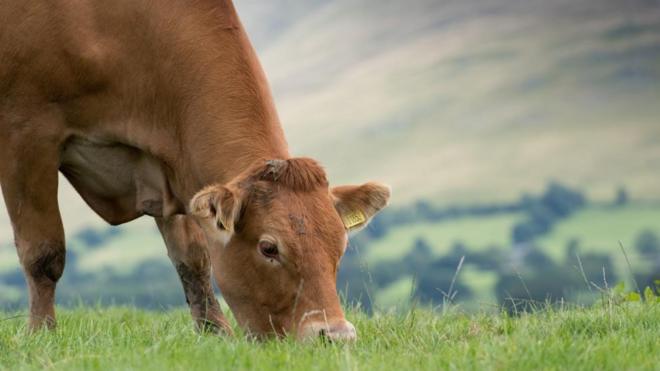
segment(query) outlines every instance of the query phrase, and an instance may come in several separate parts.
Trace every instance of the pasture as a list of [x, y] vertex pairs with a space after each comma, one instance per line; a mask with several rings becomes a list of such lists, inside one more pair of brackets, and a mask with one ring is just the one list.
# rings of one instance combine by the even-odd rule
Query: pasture
[[[592, 206], [579, 211], [565, 220], [560, 221], [551, 232], [536, 242], [552, 257], [558, 260], [562, 258], [565, 252], [565, 247], [570, 240], [575, 239], [580, 241], [584, 252], [592, 251], [611, 254], [621, 258], [618, 241], [629, 247], [628, 252], [633, 259], [633, 265], [640, 263], [632, 248], [638, 233], [645, 229], [660, 233], [660, 207], [652, 204], [645, 205], [640, 204], [616, 208], [605, 206]], [[505, 214], [488, 217], [470, 217], [454, 221], [424, 222], [413, 225], [393, 228], [381, 239], [370, 245], [366, 257], [369, 262], [400, 258], [408, 252], [418, 237], [427, 240], [438, 256], [448, 253], [455, 242], [464, 243], [471, 251], [481, 251], [492, 245], [506, 246], [511, 244], [511, 227], [521, 218], [515, 214]]]
[[621, 370], [625, 369], [652, 370], [658, 367], [657, 341], [660, 336], [660, 303], [610, 303], [591, 308], [553, 309], [548, 308], [516, 317], [503, 314], [464, 314], [458, 306], [441, 313], [418, 309], [400, 313], [376, 313], [371, 318], [356, 310], [349, 310], [347, 316], [357, 327], [360, 339], [354, 344], [330, 344], [319, 341], [308, 343], [297, 343], [289, 339], [281, 341], [254, 342], [241, 335], [231, 338], [196, 334], [186, 310], [150, 312], [128, 307], [81, 307], [59, 311], [59, 326], [56, 331], [27, 335], [25, 327], [25, 313], [0, 313], [0, 370], [48, 370], [121, 370], [132, 369], [155, 370], [192, 370], [196, 369], [259, 370], [283, 369], [292, 370], [363, 370], [454, 369], [505, 370], [558, 369]]
[[[564, 273], [556, 271], [545, 273], [555, 277], [565, 273], [581, 275], [576, 254], [582, 257], [582, 263], [596, 266], [599, 275], [591, 273], [589, 280], [603, 286], [602, 261], [597, 261], [597, 256], [609, 258], [613, 266], [607, 268], [607, 275], [616, 282], [622, 280], [632, 284], [630, 272], [651, 272], [655, 261], [641, 255], [635, 246], [641, 232], [650, 231], [656, 234], [660, 233], [660, 208], [653, 204], [632, 204], [621, 207], [599, 204], [595, 204], [578, 211], [565, 219], [561, 220], [545, 235], [538, 238], [533, 244], [554, 264], [565, 269]], [[499, 247], [501, 251], [510, 252], [514, 250], [511, 232], [513, 225], [524, 217], [520, 212], [488, 216], [473, 216], [447, 221], [425, 221], [411, 225], [393, 226], [380, 238], [356, 247], [361, 251], [360, 256], [371, 275], [378, 276], [378, 265], [383, 262], [401, 262], [409, 259], [419, 238], [426, 243], [435, 259], [449, 256], [458, 244], [464, 249], [459, 253], [465, 256], [465, 264], [456, 281], [468, 286], [473, 296], [462, 304], [474, 309], [497, 302], [495, 291], [498, 280], [498, 273], [473, 266], [486, 254], [492, 254], [492, 247]], [[409, 299], [420, 274], [419, 270], [400, 275], [397, 279], [372, 293], [376, 305], [382, 309], [404, 303]], [[533, 272], [540, 267], [524, 262], [515, 267], [503, 267], [500, 272], [519, 274], [528, 285]], [[566, 287], [562, 297], [577, 301], [578, 291], [587, 289], [580, 280], [579, 284]], [[629, 268], [619, 245], [620, 240], [631, 263]], [[574, 242], [578, 248], [572, 253], [567, 247]], [[464, 292], [459, 291], [459, 297], [465, 299]], [[446, 291], [449, 283], [439, 288]], [[442, 296], [438, 290], [438, 299]]]

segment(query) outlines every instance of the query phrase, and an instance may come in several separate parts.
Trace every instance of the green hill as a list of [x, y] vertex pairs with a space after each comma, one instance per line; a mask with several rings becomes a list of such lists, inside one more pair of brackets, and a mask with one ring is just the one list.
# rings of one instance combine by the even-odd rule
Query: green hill
[[[335, 181], [360, 181], [367, 178], [383, 179], [393, 184], [395, 204], [421, 198], [477, 201], [514, 198], [522, 191], [538, 190], [551, 178], [586, 188], [592, 196], [605, 197], [619, 184], [625, 184], [639, 197], [660, 197], [660, 178], [656, 170], [660, 161], [660, 105], [660, 7], [644, 1], [518, 1], [502, 0], [493, 2], [416, 0], [412, 1], [341, 0], [310, 4], [302, 17], [296, 17], [270, 39], [259, 38], [258, 48], [275, 93], [285, 128], [295, 152], [317, 156], [326, 164]], [[243, 17], [248, 31], [259, 35], [266, 15], [254, 16], [247, 5]], [[283, 7], [303, 2], [279, 1]]]

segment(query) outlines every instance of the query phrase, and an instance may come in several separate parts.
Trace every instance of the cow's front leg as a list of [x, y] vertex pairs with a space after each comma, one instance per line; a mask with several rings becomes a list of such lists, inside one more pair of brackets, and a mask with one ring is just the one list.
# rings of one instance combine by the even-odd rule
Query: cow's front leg
[[202, 230], [192, 218], [182, 215], [177, 215], [169, 218], [156, 218], [156, 222], [166, 244], [169, 256], [179, 275], [190, 310], [199, 330], [204, 331], [223, 332], [227, 334], [232, 334], [231, 327], [224, 316], [216, 299], [210, 282], [211, 272], [209, 257], [206, 246], [207, 242]]
[[23, 268], [29, 291], [29, 328], [35, 330], [44, 327], [51, 328], [55, 326], [55, 316], [54, 305], [56, 285], [63, 272], [65, 261], [64, 233], [57, 200], [59, 156], [59, 143], [53, 138], [43, 138], [28, 133], [24, 135], [25, 141], [17, 136], [5, 135], [0, 141], [0, 182], [6, 206], [13, 226], [15, 242], [20, 262]]

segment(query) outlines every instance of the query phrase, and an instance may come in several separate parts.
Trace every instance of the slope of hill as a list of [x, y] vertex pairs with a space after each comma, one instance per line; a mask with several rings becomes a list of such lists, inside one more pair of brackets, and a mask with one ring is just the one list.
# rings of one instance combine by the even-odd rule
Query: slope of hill
[[[295, 22], [261, 49], [262, 60], [273, 86], [283, 120], [294, 152], [315, 155], [326, 164], [335, 181], [360, 181], [366, 178], [379, 178], [391, 182], [395, 190], [395, 203], [423, 197], [457, 200], [511, 198], [524, 189], [538, 189], [549, 177], [585, 187], [596, 197], [611, 193], [616, 184], [625, 183], [639, 195], [660, 196], [660, 179], [654, 171], [660, 163], [660, 106], [660, 7], [649, 2], [553, 1], [401, 1], [329, 1]], [[258, 30], [261, 24], [249, 14], [244, 15], [247, 30]]]

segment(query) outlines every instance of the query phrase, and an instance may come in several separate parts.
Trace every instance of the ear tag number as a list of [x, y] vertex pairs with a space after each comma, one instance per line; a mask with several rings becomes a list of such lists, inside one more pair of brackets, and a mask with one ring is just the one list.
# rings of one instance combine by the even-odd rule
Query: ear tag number
[[342, 219], [344, 224], [347, 229], [357, 226], [366, 222], [366, 219], [364, 214], [359, 210], [354, 210], [344, 215]]

